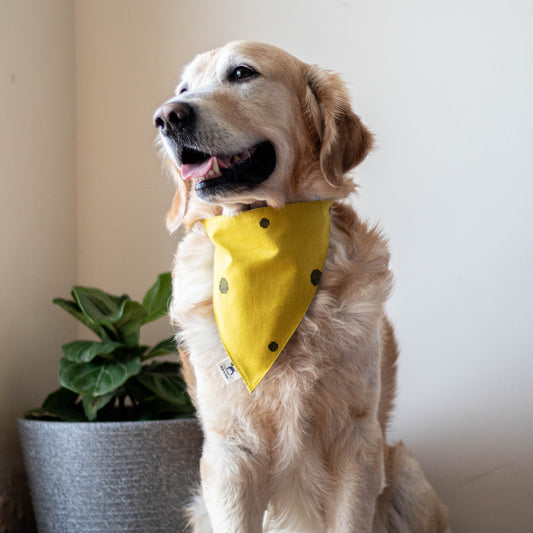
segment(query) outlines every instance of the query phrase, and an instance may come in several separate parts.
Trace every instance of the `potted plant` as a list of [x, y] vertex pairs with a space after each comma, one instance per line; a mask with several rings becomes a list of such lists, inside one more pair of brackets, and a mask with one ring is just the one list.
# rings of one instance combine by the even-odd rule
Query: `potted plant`
[[167, 315], [171, 291], [170, 273], [163, 273], [139, 303], [127, 295], [113, 296], [99, 289], [76, 286], [71, 290], [72, 300], [58, 298], [53, 301], [80, 321], [98, 336], [99, 340], [77, 340], [62, 346], [63, 356], [59, 363], [59, 380], [61, 387], [46, 398], [41, 408], [29, 410], [19, 422], [19, 430], [39, 532], [84, 532], [139, 531], [178, 532], [183, 530], [182, 507], [189, 495], [190, 486], [197, 481], [202, 435], [180, 371], [177, 348], [172, 336], [151, 347], [140, 343], [140, 330], [143, 325]]

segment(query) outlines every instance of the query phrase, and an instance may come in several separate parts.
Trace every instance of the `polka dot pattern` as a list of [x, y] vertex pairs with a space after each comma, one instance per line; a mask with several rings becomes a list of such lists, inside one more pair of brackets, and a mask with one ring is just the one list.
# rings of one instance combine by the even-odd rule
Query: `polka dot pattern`
[[273, 352], [277, 351], [279, 346], [278, 345], [276, 342], [272, 341], [268, 346], [269, 350], [272, 352]]
[[259, 223], [261, 227], [265, 229], [269, 227], [270, 225], [270, 220], [267, 218], [262, 218]]
[[219, 285], [219, 290], [221, 294], [225, 294], [228, 292], [229, 288], [229, 286], [228, 282], [226, 278], [222, 277], [220, 280]]
[[319, 283], [321, 278], [322, 272], [318, 269], [316, 269], [312, 271], [311, 276], [310, 275], [311, 282], [314, 286], [318, 286]]

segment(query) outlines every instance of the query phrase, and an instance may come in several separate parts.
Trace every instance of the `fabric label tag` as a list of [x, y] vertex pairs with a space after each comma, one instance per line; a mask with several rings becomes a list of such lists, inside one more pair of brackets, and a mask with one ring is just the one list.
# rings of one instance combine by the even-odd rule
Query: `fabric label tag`
[[239, 374], [230, 358], [226, 358], [224, 361], [219, 362], [217, 366], [227, 384], [229, 384], [241, 378], [240, 374]]

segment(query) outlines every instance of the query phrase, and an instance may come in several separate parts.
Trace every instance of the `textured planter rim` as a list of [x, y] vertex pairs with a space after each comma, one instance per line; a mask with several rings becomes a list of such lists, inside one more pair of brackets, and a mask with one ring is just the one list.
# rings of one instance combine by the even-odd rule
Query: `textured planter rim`
[[129, 424], [143, 426], [141, 425], [174, 424], [178, 425], [193, 421], [198, 422], [198, 418], [192, 416], [191, 416], [177, 418], [154, 420], [116, 420], [94, 421], [73, 421], [47, 420], [28, 418], [18, 417], [16, 421], [20, 424], [34, 424], [71, 426], [95, 426], [124, 425]]
[[198, 467], [203, 437], [197, 418], [150, 421], [70, 422], [18, 419], [18, 425], [38, 529], [40, 533], [82, 533], [157, 532], [180, 533], [184, 530], [183, 507], [190, 498], [192, 488], [197, 485], [199, 477]]

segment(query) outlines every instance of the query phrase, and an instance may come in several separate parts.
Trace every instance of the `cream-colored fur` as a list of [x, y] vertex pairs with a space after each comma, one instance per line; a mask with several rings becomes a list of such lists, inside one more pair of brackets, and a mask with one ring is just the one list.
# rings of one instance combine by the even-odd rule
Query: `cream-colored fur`
[[[197, 57], [186, 69], [174, 102], [185, 102], [195, 110], [194, 137], [197, 148], [209, 154], [237, 153], [261, 141], [270, 140], [276, 151], [276, 169], [266, 181], [245, 190], [222, 193], [203, 201], [196, 193], [194, 180], [181, 180], [179, 157], [168, 137], [162, 136], [169, 162], [176, 179], [177, 192], [166, 222], [172, 231], [182, 225], [187, 230], [175, 256], [171, 318], [180, 330], [186, 376], [206, 436], [201, 466], [201, 486], [188, 512], [193, 533], [343, 533], [386, 532], [435, 533], [447, 531], [447, 511], [423, 476], [420, 466], [402, 444], [391, 447], [386, 444], [386, 429], [394, 396], [397, 349], [393, 331], [383, 311], [392, 286], [387, 244], [378, 231], [361, 222], [348, 200], [355, 186], [346, 173], [362, 161], [372, 146], [372, 136], [351, 109], [348, 93], [336, 75], [303, 63], [273, 46], [248, 42], [237, 42]], [[279, 207], [291, 202], [333, 198], [330, 247], [316, 296], [291, 340], [255, 391], [250, 394], [242, 381], [225, 384], [215, 365], [227, 357], [218, 335], [212, 308], [213, 272], [213, 246], [198, 220], [224, 212], [229, 214], [264, 205]], [[259, 74], [237, 84], [227, 76], [238, 65], [251, 67]]]

